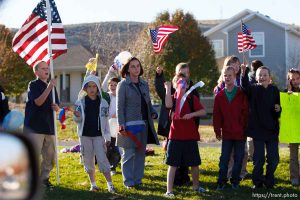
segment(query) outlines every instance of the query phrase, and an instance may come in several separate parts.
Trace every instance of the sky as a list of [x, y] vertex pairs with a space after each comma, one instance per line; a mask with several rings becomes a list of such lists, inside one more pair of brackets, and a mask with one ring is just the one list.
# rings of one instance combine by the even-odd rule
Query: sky
[[[149, 22], [154, 21], [157, 14], [163, 11], [168, 11], [172, 13], [179, 8], [194, 15], [195, 19], [199, 20], [214, 19], [227, 19], [247, 8], [253, 11], [258, 11], [263, 14], [268, 16], [277, 21], [292, 24], [300, 25], [300, 14], [299, 10], [300, 6], [300, 0], [253, 0], [249, 1], [235, 0], [55, 0], [59, 12], [62, 20], [63, 24], [72, 24], [96, 22], [111, 21], [126, 21]], [[10, 28], [19, 28], [25, 21], [40, 0], [0, 0], [0, 24], [3, 24]]]

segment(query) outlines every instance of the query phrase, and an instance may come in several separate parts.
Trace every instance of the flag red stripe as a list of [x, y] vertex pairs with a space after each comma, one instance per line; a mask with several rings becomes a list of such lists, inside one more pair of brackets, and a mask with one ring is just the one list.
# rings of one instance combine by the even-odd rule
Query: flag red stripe
[[238, 49], [239, 53], [248, 51], [248, 50], [256, 48], [255, 40], [253, 39], [252, 35], [244, 34], [242, 32], [238, 32]]
[[13, 42], [13, 46], [17, 44], [22, 38], [32, 30], [36, 28], [40, 23], [44, 22], [43, 20], [39, 18], [26, 29], [22, 29], [21, 27], [20, 31], [19, 29], [20, 33], [17, 38], [14, 38]]
[[51, 39], [51, 43], [54, 44], [66, 44], [66, 39]]
[[50, 33], [60, 33], [64, 34], [65, 33], [63, 28], [52, 28], [52, 32]]
[[[23, 24], [19, 31], [15, 35], [12, 42], [13, 50], [21, 56], [25, 60], [28, 65], [33, 66], [38, 61], [42, 60], [48, 63], [50, 58], [48, 50], [48, 29], [47, 22], [45, 17], [46, 13], [46, 9], [44, 4], [39, 3], [31, 14]], [[63, 27], [54, 1], [51, 1], [50, 4], [53, 16], [52, 15], [51, 33], [50, 38], [51, 36], [52, 53], [52, 57], [55, 58], [67, 51], [67, 46], [66, 39]]]
[[37, 50], [43, 45], [48, 42], [48, 37], [45, 37], [42, 39], [32, 48], [31, 49], [26, 55], [23, 59], [26, 61], [30, 59]]
[[[48, 49], [47, 48], [45, 49], [44, 50], [42, 53], [41, 52], [37, 58], [36, 60], [35, 58], [35, 61], [31, 63], [30, 67], [31, 65], [33, 67], [37, 61], [43, 60], [44, 57], [48, 55]], [[43, 61], [47, 62], [49, 65], [49, 58]]]
[[23, 50], [25, 50], [28, 45], [32, 43], [31, 42], [35, 41], [35, 39], [39, 39], [39, 36], [46, 31], [48, 30], [46, 29], [48, 29], [46, 25], [44, 26], [36, 32], [34, 33], [25, 41], [23, 43], [16, 51], [16, 53], [20, 54]]

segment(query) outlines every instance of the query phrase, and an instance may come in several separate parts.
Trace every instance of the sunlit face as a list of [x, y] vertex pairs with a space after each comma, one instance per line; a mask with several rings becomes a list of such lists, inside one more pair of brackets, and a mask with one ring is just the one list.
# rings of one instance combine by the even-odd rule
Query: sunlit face
[[129, 66], [128, 71], [131, 77], [139, 77], [141, 69], [140, 64], [141, 63], [137, 60], [131, 60]]
[[34, 72], [37, 77], [42, 80], [47, 80], [49, 77], [49, 67], [47, 63], [43, 62], [42, 62], [40, 63], [39, 63], [36, 71]]
[[256, 72], [256, 79], [258, 83], [265, 87], [267, 87], [270, 83], [271, 78], [269, 73], [267, 69], [258, 69]]
[[234, 85], [236, 76], [235, 73], [235, 71], [231, 70], [225, 70], [223, 74], [223, 81], [224, 81], [226, 86], [230, 86]]
[[234, 68], [235, 72], [236, 75], [239, 71], [240, 69], [240, 63], [241, 62], [237, 61], [236, 62], [231, 64], [230, 66], [232, 66]]
[[296, 73], [292, 73], [290, 76], [291, 84], [293, 88], [299, 88], [300, 82], [300, 75]]
[[116, 91], [117, 85], [119, 83], [112, 81], [111, 81], [108, 86], [109, 91], [114, 95], [116, 95]]
[[179, 73], [181, 73], [185, 75], [186, 79], [189, 79], [190, 75], [189, 67], [185, 67], [187, 68], [183, 68], [179, 70]]
[[85, 91], [86, 91], [88, 96], [91, 97], [95, 97], [97, 95], [98, 91], [98, 89], [96, 83], [95, 83], [91, 81], [89, 82], [88, 83], [86, 87], [85, 86]]

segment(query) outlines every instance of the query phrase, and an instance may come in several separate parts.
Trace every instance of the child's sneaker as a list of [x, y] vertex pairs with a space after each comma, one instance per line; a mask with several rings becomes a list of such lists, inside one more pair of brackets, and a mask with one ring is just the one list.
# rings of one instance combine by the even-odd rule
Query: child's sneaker
[[83, 164], [84, 164], [83, 161], [82, 155], [80, 155], [80, 162], [78, 163]]
[[45, 179], [42, 183], [43, 186], [50, 189], [54, 187], [49, 180], [50, 179]]
[[116, 190], [114, 186], [112, 185], [108, 187], [108, 192], [112, 193], [116, 193]]
[[218, 191], [226, 189], [225, 188], [225, 184], [219, 183], [218, 184], [216, 190]]
[[163, 195], [166, 197], [170, 198], [174, 198], [175, 196], [173, 192], [167, 192]]
[[205, 193], [208, 191], [206, 189], [199, 186], [197, 189], [193, 189], [195, 192], [200, 193]]
[[292, 185], [295, 186], [299, 186], [299, 181], [296, 179], [292, 179], [291, 182]]
[[117, 173], [116, 172], [115, 170], [111, 170], [110, 175], [113, 176]]
[[90, 191], [91, 191], [95, 192], [101, 190], [96, 186], [91, 186]]
[[232, 189], [237, 190], [239, 189], [239, 184], [237, 183], [233, 183], [231, 184], [232, 188]]

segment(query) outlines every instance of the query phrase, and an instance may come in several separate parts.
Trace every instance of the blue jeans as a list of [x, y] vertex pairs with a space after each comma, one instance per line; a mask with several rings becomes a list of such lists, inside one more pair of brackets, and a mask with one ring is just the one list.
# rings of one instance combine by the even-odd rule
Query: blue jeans
[[133, 148], [122, 148], [122, 156], [121, 165], [123, 178], [123, 182], [125, 186], [131, 186], [138, 185], [142, 183], [142, 178], [144, 177], [145, 159], [145, 148], [141, 149]]
[[232, 171], [232, 177], [230, 180], [231, 183], [236, 183], [238, 184], [240, 180], [240, 175], [244, 156], [245, 144], [245, 140], [223, 140], [222, 143], [222, 147], [219, 165], [219, 175], [218, 182], [219, 184], [223, 184], [227, 182], [229, 180], [227, 179], [228, 165], [232, 149], [234, 149], [234, 163]]
[[[275, 183], [274, 173], [276, 169], [279, 162], [279, 157], [278, 140], [265, 141], [257, 140], [253, 140], [254, 145], [254, 149], [253, 160], [254, 167], [253, 171], [252, 180], [254, 185], [260, 185], [264, 183], [267, 186], [273, 186]], [[266, 174], [264, 178], [263, 174], [263, 168], [265, 161], [265, 146], [267, 152], [266, 157], [267, 159]]]

